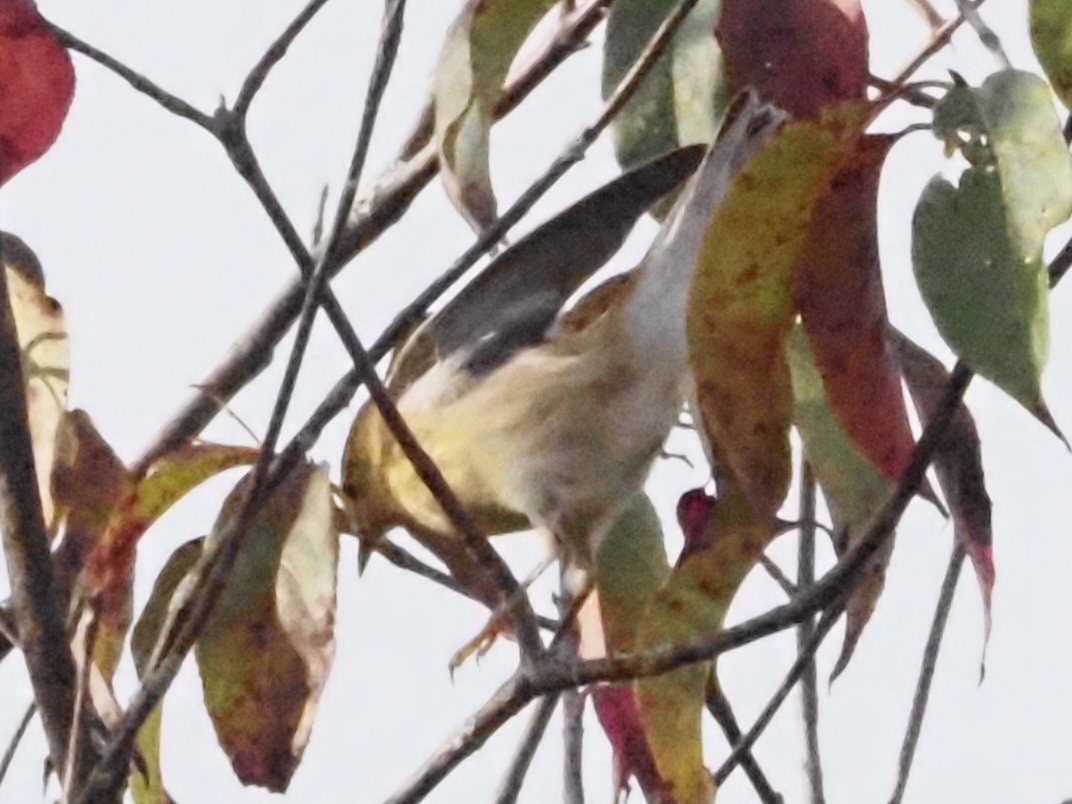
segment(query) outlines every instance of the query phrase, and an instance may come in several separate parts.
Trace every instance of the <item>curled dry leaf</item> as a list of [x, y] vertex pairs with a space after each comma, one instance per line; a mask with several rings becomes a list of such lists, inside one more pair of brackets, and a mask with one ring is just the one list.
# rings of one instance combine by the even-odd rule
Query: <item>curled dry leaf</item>
[[950, 149], [958, 148], [970, 164], [956, 187], [940, 176], [934, 177], [924, 191], [914, 213], [912, 253], [915, 275], [923, 297], [942, 337], [968, 366], [1006, 391], [1054, 432], [1061, 435], [1042, 398], [1041, 379], [1049, 348], [1049, 291], [1042, 253], [1046, 233], [1072, 215], [1072, 158], [1063, 139], [1047, 83], [1030, 73], [1012, 70], [994, 74], [977, 90], [959, 82], [935, 108], [934, 129]]
[[[70, 363], [69, 346], [65, 317], [61, 304], [46, 293], [44, 274], [36, 255], [19, 237], [0, 231], [0, 254], [7, 277], [11, 305], [20, 344], [34, 457], [45, 522], [53, 536], [58, 525], [50, 485], [57, 429], [67, 407]], [[0, 56], [1, 65], [6, 56]]]
[[556, 0], [468, 0], [461, 13], [449, 28], [435, 73], [434, 101], [435, 107], [435, 140], [447, 194], [462, 214], [478, 232], [496, 218], [496, 204], [490, 177], [488, 149], [495, 108], [510, 66], [525, 40], [539, 21], [554, 4]]
[[[285, 790], [302, 757], [334, 656], [334, 625], [338, 547], [330, 483], [325, 474], [307, 464], [301, 464], [278, 487], [253, 521], [228, 583], [195, 648], [207, 707], [220, 743], [242, 783], [263, 786], [278, 793]], [[230, 522], [243, 498], [248, 480], [240, 484], [226, 500], [210, 541]]]
[[731, 93], [751, 86], [765, 100], [775, 104], [798, 117], [813, 116], [842, 102], [861, 101], [865, 98], [868, 74], [868, 30], [859, 0], [725, 0], [716, 33], [724, 55], [726, 77]]

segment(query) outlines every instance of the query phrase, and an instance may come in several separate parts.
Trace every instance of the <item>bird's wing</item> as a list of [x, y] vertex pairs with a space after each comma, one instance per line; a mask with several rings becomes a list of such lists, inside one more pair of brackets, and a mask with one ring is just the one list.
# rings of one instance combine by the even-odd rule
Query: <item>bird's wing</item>
[[700, 145], [677, 149], [613, 180], [541, 226], [499, 256], [412, 337], [399, 361], [398, 373], [408, 379], [405, 386], [424, 373], [435, 360], [445, 360], [461, 350], [472, 353], [463, 363], [482, 374], [502, 364], [521, 348], [540, 342], [571, 295], [618, 251], [640, 216], [656, 201], [681, 184], [697, 167], [705, 149]]

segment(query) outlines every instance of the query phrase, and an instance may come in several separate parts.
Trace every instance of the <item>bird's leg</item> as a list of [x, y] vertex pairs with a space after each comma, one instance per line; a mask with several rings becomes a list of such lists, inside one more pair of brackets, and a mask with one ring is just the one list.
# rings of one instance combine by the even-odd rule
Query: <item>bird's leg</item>
[[[464, 644], [452, 657], [448, 666], [451, 674], [474, 654], [478, 660], [486, 654], [500, 636], [511, 636], [510, 618], [506, 615], [510, 608], [518, 602], [517, 596], [513, 596], [493, 608], [489, 619], [483, 628], [471, 639]], [[518, 596], [528, 593], [530, 587], [556, 560], [553, 554], [544, 559], [521, 581]]]

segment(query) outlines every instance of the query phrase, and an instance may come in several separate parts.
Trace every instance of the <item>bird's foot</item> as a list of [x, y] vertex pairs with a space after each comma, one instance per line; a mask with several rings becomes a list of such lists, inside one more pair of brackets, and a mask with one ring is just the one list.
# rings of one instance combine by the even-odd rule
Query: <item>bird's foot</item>
[[478, 662], [491, 648], [500, 636], [511, 636], [513, 632], [508, 618], [504, 613], [498, 612], [492, 615], [482, 629], [453, 654], [448, 665], [448, 669], [451, 675], [471, 657], [474, 653]]

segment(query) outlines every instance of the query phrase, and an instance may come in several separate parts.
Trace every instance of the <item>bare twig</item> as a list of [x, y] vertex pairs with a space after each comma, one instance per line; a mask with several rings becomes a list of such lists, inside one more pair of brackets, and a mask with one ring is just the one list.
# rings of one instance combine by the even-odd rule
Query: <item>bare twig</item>
[[[11, 590], [14, 620], [47, 740], [53, 765], [58, 771], [67, 767], [66, 757], [75, 695], [75, 669], [60, 605], [59, 585], [54, 573], [37, 483], [26, 402], [20, 348], [8, 291], [6, 272], [0, 266], [0, 446], [0, 525]], [[79, 790], [93, 760], [88, 750], [74, 762], [73, 789]]]
[[957, 17], [944, 23], [933, 33], [930, 41], [900, 72], [890, 83], [895, 87], [903, 86], [916, 71], [939, 51], [947, 45], [953, 35], [966, 21], [964, 14], [965, 9], [976, 10], [984, 4], [987, 0], [968, 0]]
[[910, 4], [923, 18], [932, 29], [937, 29], [943, 22], [943, 18], [931, 4], [929, 0], [909, 0]]
[[987, 48], [997, 60], [1002, 69], [1012, 69], [1012, 64], [1001, 43], [1000, 39], [981, 17], [976, 7], [967, 0], [956, 0], [959, 13], [974, 30], [981, 43]]
[[[806, 659], [801, 680], [801, 700], [805, 747], [805, 768], [809, 785], [810, 801], [814, 804], [824, 804], [825, 800], [818, 733], [819, 707], [817, 676], [814, 653], [809, 657], [804, 654], [810, 642], [815, 626], [811, 616], [801, 621], [797, 628], [798, 657]], [[800, 523], [797, 585], [801, 591], [810, 587], [815, 583], [815, 540], [816, 482], [810, 464], [804, 458], [801, 468], [799, 516]]]
[[[722, 730], [731, 748], [741, 742], [742, 735], [736, 716], [718, 681], [716, 672], [713, 668], [707, 684], [706, 701], [707, 708]], [[752, 753], [750, 750], [742, 754], [740, 765], [752, 784], [759, 799], [762, 804], [784, 804], [784, 798], [774, 790]]]
[[20, 744], [36, 711], [36, 704], [32, 701], [27, 706], [20, 721], [7, 746], [0, 762], [0, 786], [1, 788]]
[[99, 626], [99, 619], [90, 606], [82, 617], [85, 624], [82, 635], [80, 660], [76, 662], [76, 691], [72, 715], [72, 722], [67, 753], [67, 765], [62, 776], [63, 784], [63, 801], [71, 801], [74, 796], [72, 781], [75, 777], [74, 758], [81, 754], [81, 743], [86, 739], [83, 714], [88, 695], [92, 663]]
[[124, 80], [136, 91], [151, 98], [168, 111], [177, 116], [190, 121], [206, 131], [212, 131], [213, 118], [180, 98], [164, 90], [147, 78], [111, 56], [81, 40], [72, 34], [52, 24], [51, 28], [64, 47], [81, 54], [101, 65]]
[[933, 621], [924, 652], [911, 711], [900, 754], [897, 781], [889, 804], [900, 804], [904, 795], [919, 738], [942, 640], [965, 557], [964, 549], [958, 541], [954, 547], [942, 585]]
[[538, 702], [519, 746], [501, 783], [495, 799], [496, 804], [516, 804], [532, 761], [541, 742], [561, 696], [557, 694], [551, 694], [542, 698]]
[[586, 701], [584, 693], [573, 689], [563, 692], [563, 804], [584, 804], [585, 798], [583, 783], [583, 719]]
[[768, 556], [764, 553], [761, 553], [758, 561], [768, 575], [782, 590], [789, 598], [794, 597], [797, 592], [797, 586], [788, 578], [777, 564]]
[[824, 613], [809, 640], [802, 648], [782, 683], [751, 729], [735, 745], [731, 754], [714, 774], [716, 784], [722, 785], [733, 770], [750, 750], [771, 721], [805, 671], [806, 667], [813, 662], [815, 653], [840, 616], [842, 610], [841, 606], [836, 606]]
[[414, 804], [422, 800], [456, 767], [480, 748], [495, 731], [519, 712], [536, 696], [523, 676], [516, 675], [509, 680], [437, 750], [433, 756], [393, 795], [383, 804]]
[[[481, 603], [472, 592], [450, 575], [422, 562], [406, 550], [387, 539], [381, 539], [376, 544], [375, 551], [396, 567], [408, 571], [476, 602]], [[537, 615], [536, 619], [540, 628], [554, 632], [559, 630], [559, 621], [548, 617]]]
[[241, 87], [234, 104], [234, 114], [244, 118], [252, 102], [273, 68], [286, 54], [290, 46], [326, 3], [328, 0], [310, 0], [306, 6], [266, 51], [261, 58], [248, 74]]

